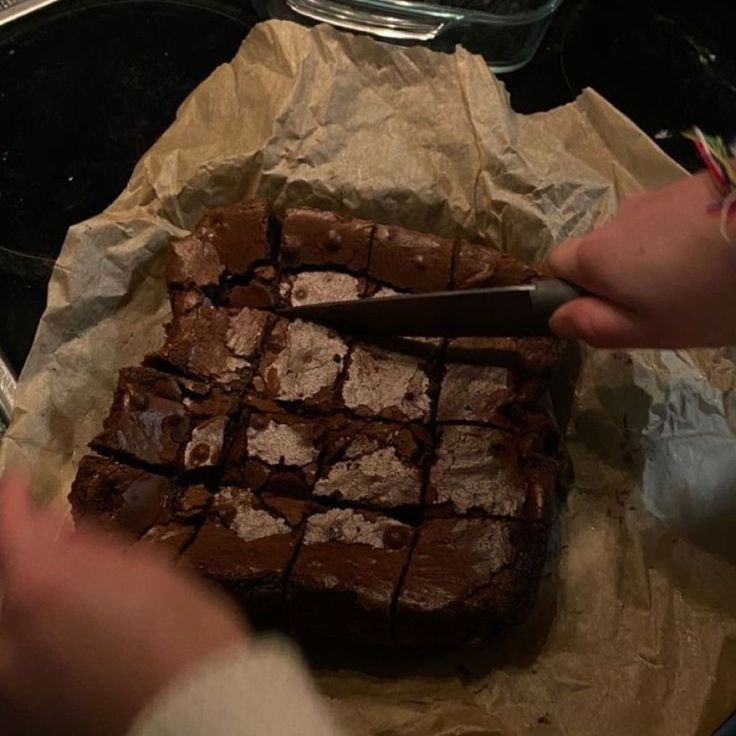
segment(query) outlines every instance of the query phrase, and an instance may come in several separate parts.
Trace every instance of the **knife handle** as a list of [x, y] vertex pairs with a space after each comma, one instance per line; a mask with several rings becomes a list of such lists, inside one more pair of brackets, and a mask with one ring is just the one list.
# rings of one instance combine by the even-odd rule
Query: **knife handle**
[[585, 290], [566, 281], [550, 278], [534, 282], [535, 288], [531, 295], [532, 305], [536, 315], [546, 326], [551, 316], [558, 308], [575, 299], [588, 295]]

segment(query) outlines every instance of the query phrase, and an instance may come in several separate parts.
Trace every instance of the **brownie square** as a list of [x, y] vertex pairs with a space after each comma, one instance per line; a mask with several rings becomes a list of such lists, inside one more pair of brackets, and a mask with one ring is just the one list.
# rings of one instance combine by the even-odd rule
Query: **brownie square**
[[448, 518], [425, 521], [421, 526], [398, 600], [395, 623], [395, 640], [399, 645], [425, 647], [430, 643], [434, 646], [456, 645], [479, 639], [495, 628], [526, 614], [533, 603], [546, 550], [547, 532], [536, 525], [510, 521]]
[[515, 415], [540, 401], [547, 391], [554, 374], [561, 364], [565, 345], [563, 341], [553, 338], [461, 338], [450, 341], [445, 356], [446, 372], [442, 381], [437, 416], [438, 421], [473, 421], [507, 427], [516, 426]]
[[338, 265], [354, 272], [363, 272], [368, 266], [373, 223], [349, 217], [336, 213], [307, 208], [287, 209], [283, 220], [281, 252], [281, 264], [288, 268], [295, 268], [306, 265], [322, 266], [327, 265]]
[[171, 503], [175, 490], [171, 480], [165, 477], [127, 466], [110, 459], [89, 455], [82, 458], [69, 497], [75, 522], [91, 521], [111, 529], [120, 529], [138, 536], [154, 525], [166, 523], [171, 515]]
[[270, 207], [266, 200], [257, 197], [225, 207], [213, 208], [197, 224], [191, 234], [171, 244], [167, 264], [167, 281], [171, 287], [193, 287], [202, 288], [219, 285], [222, 275], [245, 275], [252, 265], [269, 258], [271, 251], [269, 239]]
[[216, 495], [213, 516], [199, 530], [195, 539], [181, 557], [181, 564], [195, 569], [224, 585], [245, 607], [255, 626], [272, 626], [284, 623], [283, 577], [291, 562], [300, 534], [297, 525], [291, 525], [285, 517], [266, 507], [247, 489], [224, 488]]
[[438, 443], [435, 462], [431, 469], [426, 502], [431, 506], [447, 508], [448, 512], [463, 515], [476, 511], [492, 516], [513, 518], [531, 521], [541, 521], [549, 518], [555, 503], [555, 477], [553, 467], [545, 465], [542, 457], [533, 453], [534, 437], [525, 438], [501, 429], [471, 425], [448, 425], [438, 429]]
[[89, 445], [98, 452], [123, 458], [167, 471], [192, 470], [217, 466], [221, 461], [228, 435], [230, 416], [237, 411], [239, 404], [236, 398], [223, 389], [216, 390], [199, 383], [175, 377], [147, 367], [121, 369], [112, 409], [103, 423], [103, 430]]
[[330, 420], [324, 439], [324, 449], [319, 477], [314, 488], [314, 498], [331, 499], [382, 509], [417, 506], [421, 503], [423, 471], [430, 457], [430, 438], [426, 430], [419, 426], [349, 420], [334, 416]]
[[305, 271], [297, 274], [288, 274], [282, 277], [280, 287], [280, 295], [285, 304], [293, 307], [325, 302], [358, 300], [364, 293], [366, 286], [364, 279], [359, 279], [352, 275], [333, 271]]
[[449, 288], [453, 254], [453, 241], [435, 236], [408, 230], [401, 227], [378, 225], [374, 234], [369, 271], [369, 276], [397, 288], [402, 288], [417, 292], [443, 291]]
[[495, 287], [524, 284], [542, 276], [540, 272], [528, 265], [497, 249], [461, 240], [458, 246], [456, 261], [452, 285], [452, 289], [461, 289]]
[[320, 437], [324, 429], [317, 421], [306, 417], [279, 412], [269, 413], [247, 412], [237, 430], [228, 456], [224, 478], [227, 483], [243, 484], [256, 491], [288, 496], [307, 497], [314, 484], [321, 444]]
[[260, 347], [272, 317], [266, 312], [245, 308], [238, 310], [214, 307], [209, 301], [205, 300], [187, 311], [175, 313], [172, 322], [167, 325], [165, 345], [160, 350], [146, 358], [146, 363], [164, 366], [180, 374], [200, 380], [224, 383], [239, 382], [244, 385], [250, 378]]
[[392, 352], [372, 344], [356, 343], [351, 349], [346, 376], [340, 393], [344, 406], [361, 416], [373, 416], [399, 421], [426, 421], [430, 418], [433, 389], [429, 366], [426, 361], [408, 352]]
[[351, 509], [332, 509], [307, 518], [303, 541], [287, 584], [291, 626], [297, 634], [316, 639], [340, 639], [373, 644], [389, 643], [390, 639], [390, 612], [400, 579], [407, 562], [413, 531], [411, 527], [384, 516]]
[[464, 364], [448, 364], [441, 383], [437, 414], [438, 421], [467, 421], [500, 424], [507, 423], [501, 410], [512, 400], [515, 394], [516, 376], [507, 368], [499, 366]]
[[299, 402], [305, 405], [328, 410], [335, 405], [335, 395], [349, 346], [336, 332], [322, 326], [300, 320], [288, 321], [279, 319], [265, 344], [257, 375], [252, 384], [254, 391], [266, 397], [289, 404]]
[[203, 239], [194, 232], [184, 238], [172, 242], [168, 252], [166, 272], [167, 281], [171, 287], [203, 288], [217, 286], [225, 269], [213, 244]]

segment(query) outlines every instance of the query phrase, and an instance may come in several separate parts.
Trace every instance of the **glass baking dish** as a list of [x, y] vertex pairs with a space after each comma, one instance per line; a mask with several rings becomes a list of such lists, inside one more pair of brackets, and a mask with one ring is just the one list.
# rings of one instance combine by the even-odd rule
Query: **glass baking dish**
[[536, 53], [546, 29], [562, 0], [437, 0], [433, 2], [416, 2], [412, 0], [258, 0], [257, 5], [267, 16], [301, 21], [322, 22], [341, 28], [366, 33], [400, 43], [422, 43], [436, 50], [452, 52], [457, 44], [483, 56], [495, 73], [511, 72], [525, 65]]

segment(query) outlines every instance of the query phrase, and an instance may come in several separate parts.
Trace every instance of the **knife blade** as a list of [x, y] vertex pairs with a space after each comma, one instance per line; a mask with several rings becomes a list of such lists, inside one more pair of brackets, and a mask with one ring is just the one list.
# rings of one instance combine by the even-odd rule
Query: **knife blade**
[[0, 0], [0, 26], [15, 20], [58, 1], [59, 0]]
[[547, 322], [554, 311], [568, 301], [583, 296], [585, 292], [572, 284], [556, 279], [541, 279], [525, 285], [426, 293], [313, 304], [287, 308], [277, 311], [280, 316], [316, 322], [348, 333], [381, 336], [463, 337], [468, 336], [507, 336], [514, 337], [551, 335]]
[[0, 352], [0, 437], [3, 433], [3, 428], [9, 426], [12, 414], [13, 404], [13, 397], [16, 387], [16, 379], [1, 351]]

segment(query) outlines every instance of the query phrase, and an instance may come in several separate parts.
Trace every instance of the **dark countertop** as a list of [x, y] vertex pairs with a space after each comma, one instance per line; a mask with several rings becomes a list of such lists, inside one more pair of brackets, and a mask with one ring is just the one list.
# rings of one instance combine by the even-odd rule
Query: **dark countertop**
[[[46, 281], [68, 227], [104, 209], [122, 190], [136, 161], [169, 125], [181, 100], [218, 64], [230, 59], [257, 18], [246, 2], [219, 0], [187, 0], [186, 4], [163, 0], [64, 0], [0, 30], [0, 316], [0, 346], [17, 370], [25, 359], [45, 304]], [[556, 17], [535, 60], [528, 67], [505, 77], [514, 107], [522, 113], [543, 110], [571, 100], [586, 86], [594, 87], [628, 115], [686, 167], [694, 169], [698, 162], [677, 132], [696, 123], [709, 131], [733, 136], [736, 131], [736, 53], [732, 35], [736, 26], [736, 4], [712, 0], [695, 3], [678, 0], [567, 0]]]

